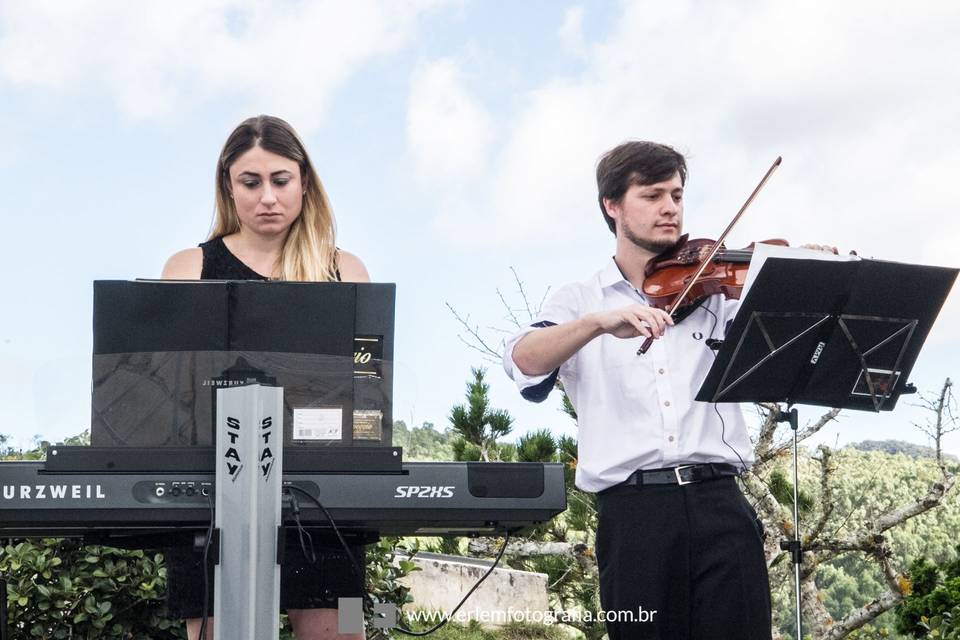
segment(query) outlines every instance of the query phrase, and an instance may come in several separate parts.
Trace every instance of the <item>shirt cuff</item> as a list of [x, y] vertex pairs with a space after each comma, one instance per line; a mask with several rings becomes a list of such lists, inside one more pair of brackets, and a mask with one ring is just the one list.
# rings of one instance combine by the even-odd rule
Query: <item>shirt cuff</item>
[[543, 327], [554, 326], [554, 322], [542, 321], [523, 329], [509, 339], [505, 345], [503, 361], [504, 368], [508, 376], [515, 382], [523, 397], [528, 400], [535, 402], [541, 402], [546, 399], [555, 385], [559, 372], [558, 368], [546, 374], [535, 376], [528, 376], [522, 372], [513, 359], [513, 349], [520, 339], [529, 333]]

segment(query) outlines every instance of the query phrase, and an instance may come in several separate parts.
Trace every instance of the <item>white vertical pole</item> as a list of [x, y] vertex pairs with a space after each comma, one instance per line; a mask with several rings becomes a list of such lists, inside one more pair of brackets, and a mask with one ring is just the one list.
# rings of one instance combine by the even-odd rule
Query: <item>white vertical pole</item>
[[279, 614], [280, 568], [277, 562], [277, 533], [281, 520], [283, 388], [251, 385], [217, 389], [216, 501], [215, 524], [220, 533], [220, 560], [215, 570], [214, 640], [266, 640], [279, 638]]

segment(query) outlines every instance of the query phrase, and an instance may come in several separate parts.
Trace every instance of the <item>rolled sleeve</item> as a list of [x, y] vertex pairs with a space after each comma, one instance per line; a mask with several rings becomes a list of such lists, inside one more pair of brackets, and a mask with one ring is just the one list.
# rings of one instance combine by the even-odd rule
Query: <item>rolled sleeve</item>
[[503, 358], [503, 365], [506, 373], [516, 384], [524, 398], [536, 402], [541, 402], [548, 396], [562, 370], [565, 376], [572, 373], [575, 365], [576, 355], [572, 357], [558, 369], [543, 375], [531, 376], [524, 374], [517, 365], [513, 357], [514, 347], [525, 335], [545, 327], [553, 326], [574, 320], [579, 317], [579, 297], [575, 288], [569, 285], [557, 291], [548, 301], [540, 313], [529, 326], [524, 327], [505, 342]]

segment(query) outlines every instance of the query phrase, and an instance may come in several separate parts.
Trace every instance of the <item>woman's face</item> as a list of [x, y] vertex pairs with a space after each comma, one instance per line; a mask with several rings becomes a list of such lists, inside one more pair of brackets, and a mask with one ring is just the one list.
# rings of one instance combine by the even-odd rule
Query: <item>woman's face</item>
[[259, 146], [255, 146], [238, 157], [229, 169], [231, 195], [242, 227], [259, 235], [271, 236], [286, 233], [301, 212], [305, 188], [300, 175], [300, 168], [297, 162], [265, 150]]

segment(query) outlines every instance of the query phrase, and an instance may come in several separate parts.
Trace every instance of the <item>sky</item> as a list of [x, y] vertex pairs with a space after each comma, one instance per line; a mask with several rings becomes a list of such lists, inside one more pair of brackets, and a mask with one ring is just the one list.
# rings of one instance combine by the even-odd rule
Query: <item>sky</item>
[[[717, 237], [776, 156], [784, 157], [780, 169], [728, 239], [731, 248], [768, 238], [828, 244], [882, 260], [957, 267], [959, 183], [951, 177], [960, 165], [960, 4], [947, 2], [627, 2], [368, 0], [302, 2], [214, 0], [182, 3], [0, 1], [0, 186], [3, 233], [0, 338], [0, 433], [27, 447], [37, 435], [55, 442], [89, 428], [93, 280], [156, 277], [170, 254], [205, 240], [212, 224], [214, 167], [226, 135], [244, 118], [264, 112], [286, 118], [301, 135], [334, 206], [338, 245], [362, 258], [375, 281], [397, 283], [394, 419], [446, 428], [451, 407], [461, 401], [472, 366], [487, 366], [492, 404], [515, 416], [515, 435], [542, 428], [573, 435], [575, 430], [554, 396], [542, 405], [525, 404], [500, 367], [466, 345], [453, 309], [495, 347], [524, 311], [516, 274], [533, 306], [565, 282], [584, 279], [602, 267], [614, 249], [596, 204], [595, 163], [603, 152], [629, 138], [670, 143], [689, 158], [684, 229], [696, 237]], [[928, 419], [913, 395], [884, 415], [847, 412], [813, 441], [834, 445], [885, 437], [926, 443], [916, 424]], [[952, 292], [910, 377], [922, 393], [935, 394], [947, 377], [960, 377], [960, 295]], [[945, 450], [960, 455], [959, 431], [946, 438]], [[823, 410], [801, 406], [801, 421], [815, 420]]]

